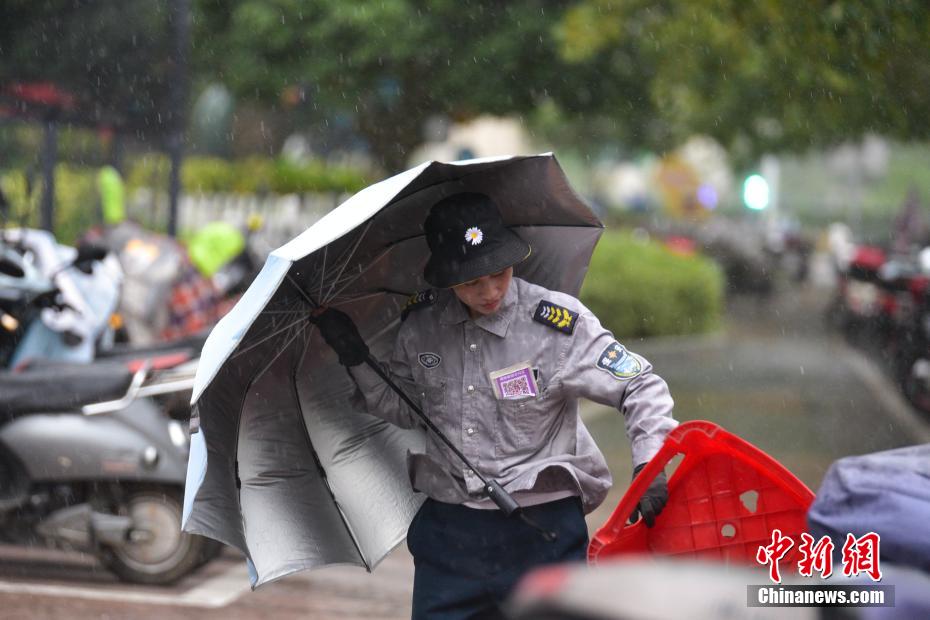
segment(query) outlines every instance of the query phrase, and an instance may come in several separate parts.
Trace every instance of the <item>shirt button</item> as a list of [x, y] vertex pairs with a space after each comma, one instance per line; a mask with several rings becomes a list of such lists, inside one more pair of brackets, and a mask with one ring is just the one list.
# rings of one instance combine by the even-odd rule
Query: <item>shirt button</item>
[[475, 389], [473, 385], [469, 385], [467, 388], [467, 391], [470, 392], [474, 392]]
[[473, 343], [469, 345], [469, 350], [473, 352], [477, 350], [477, 345]]
[[473, 428], [468, 428], [466, 432], [467, 432], [468, 435], [473, 435], [474, 433], [475, 432]]

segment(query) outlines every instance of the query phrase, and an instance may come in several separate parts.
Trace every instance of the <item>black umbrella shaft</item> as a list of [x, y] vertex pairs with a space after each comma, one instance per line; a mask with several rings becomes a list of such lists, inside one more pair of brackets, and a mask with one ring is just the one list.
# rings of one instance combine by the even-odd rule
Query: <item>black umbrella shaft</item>
[[491, 500], [508, 516], [519, 510], [519, 505], [495, 480], [489, 480], [482, 475], [469, 460], [425, 414], [420, 408], [390, 377], [370, 354], [366, 360], [366, 364], [380, 376], [390, 388], [394, 390], [400, 397], [414, 412], [433, 433], [437, 437], [481, 480], [485, 490]]

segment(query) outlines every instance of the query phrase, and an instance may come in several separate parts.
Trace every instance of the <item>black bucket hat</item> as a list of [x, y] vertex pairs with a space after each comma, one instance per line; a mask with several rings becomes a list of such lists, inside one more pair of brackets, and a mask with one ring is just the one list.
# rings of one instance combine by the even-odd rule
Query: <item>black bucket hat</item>
[[431, 256], [424, 270], [424, 279], [436, 288], [449, 288], [481, 277], [499, 272], [526, 259], [531, 253], [530, 245], [504, 225], [499, 209], [489, 196], [481, 193], [457, 193], [449, 196], [436, 203], [431, 209], [424, 223], [424, 229]]

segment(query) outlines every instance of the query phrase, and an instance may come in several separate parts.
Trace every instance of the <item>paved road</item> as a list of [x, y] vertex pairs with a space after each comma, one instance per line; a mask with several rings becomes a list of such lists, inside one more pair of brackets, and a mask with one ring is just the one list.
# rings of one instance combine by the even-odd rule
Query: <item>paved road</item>
[[[678, 419], [709, 419], [752, 442], [778, 459], [816, 491], [829, 464], [836, 458], [930, 440], [930, 423], [907, 407], [877, 367], [867, 357], [824, 330], [819, 315], [825, 297], [812, 288], [769, 300], [740, 300], [732, 305], [727, 329], [708, 337], [626, 343], [630, 348], [647, 356], [672, 387]], [[232, 551], [172, 588], [145, 588], [120, 585], [85, 556], [0, 547], [0, 615], [4, 618], [127, 618], [228, 620], [262, 618], [314, 620], [319, 619], [408, 619], [412, 569], [411, 559], [402, 545], [370, 575], [357, 568], [341, 567], [294, 575], [249, 593], [243, 562]], [[604, 506], [588, 517], [591, 531], [604, 521], [622, 493], [631, 472], [629, 451], [617, 413], [592, 405], [584, 411], [593, 433], [608, 457], [617, 483]]]
[[[628, 343], [630, 348], [646, 356], [671, 387], [676, 402], [675, 415], [678, 420], [707, 419], [748, 440], [778, 460], [816, 492], [830, 463], [842, 457], [930, 441], [930, 418], [913, 411], [868, 352], [848, 346], [838, 335], [827, 330], [822, 319], [828, 293], [817, 288], [795, 289], [774, 299], [741, 299], [730, 305], [726, 330], [701, 338], [654, 340]], [[607, 408], [588, 423], [601, 445], [611, 446], [609, 458], [616, 482], [628, 481], [631, 469], [621, 426]], [[615, 505], [625, 488], [617, 483], [604, 506]], [[595, 513], [589, 524], [601, 522], [608, 512], [606, 507]]]
[[391, 555], [370, 576], [358, 568], [338, 567], [296, 575], [265, 586], [256, 592], [250, 592], [244, 561], [232, 550], [171, 588], [131, 586], [119, 583], [86, 555], [0, 547], [0, 617], [5, 620], [66, 619], [132, 619], [177, 620], [192, 618], [202, 620], [275, 619], [287, 620], [360, 619], [373, 620], [410, 618], [409, 602], [413, 570], [411, 559], [403, 548]]

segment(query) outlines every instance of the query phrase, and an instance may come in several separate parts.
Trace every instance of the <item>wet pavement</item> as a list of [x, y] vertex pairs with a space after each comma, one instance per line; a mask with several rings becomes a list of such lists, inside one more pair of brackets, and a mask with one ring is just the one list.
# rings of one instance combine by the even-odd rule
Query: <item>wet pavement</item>
[[[703, 419], [713, 421], [769, 453], [816, 491], [830, 463], [839, 457], [930, 441], [930, 420], [912, 411], [877, 365], [862, 351], [851, 348], [827, 329], [821, 318], [827, 294], [818, 288], [784, 290], [773, 299], [738, 299], [731, 304], [726, 328], [710, 336], [626, 342], [629, 348], [646, 356], [672, 387], [678, 420]], [[186, 618], [213, 619], [408, 619], [413, 566], [403, 544], [370, 575], [355, 567], [337, 567], [294, 575], [250, 593], [243, 561], [232, 551], [170, 589], [121, 585], [85, 556], [0, 547], [0, 615], [4, 618], [149, 618], [167, 620]], [[588, 517], [593, 532], [607, 517], [622, 495], [631, 471], [630, 454], [617, 411], [591, 405], [583, 411], [589, 426], [609, 460], [616, 484], [604, 505]]]
[[[694, 338], [670, 338], [626, 343], [629, 348], [647, 357], [669, 384], [676, 403], [675, 418], [680, 420], [707, 419], [748, 441], [774, 457], [816, 492], [830, 464], [838, 458], [930, 441], [930, 417], [919, 413], [906, 403], [879, 363], [868, 351], [849, 346], [838, 334], [830, 331], [823, 318], [830, 292], [819, 287], [790, 288], [771, 298], [738, 298], [729, 305], [726, 328], [715, 334]], [[587, 411], [589, 427], [602, 447], [611, 446], [608, 457], [616, 484], [604, 506], [589, 517], [589, 527], [602, 523], [619, 499], [632, 470], [622, 426], [610, 409], [591, 406]]]

